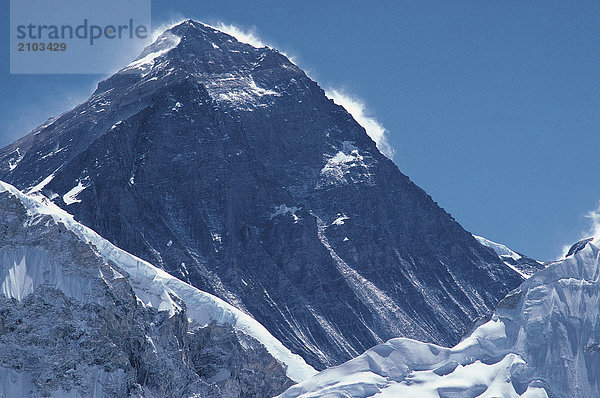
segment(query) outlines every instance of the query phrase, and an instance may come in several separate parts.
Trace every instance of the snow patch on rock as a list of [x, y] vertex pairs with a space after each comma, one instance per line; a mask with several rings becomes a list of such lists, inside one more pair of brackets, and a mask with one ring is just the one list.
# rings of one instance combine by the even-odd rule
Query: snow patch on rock
[[78, 184], [63, 195], [63, 200], [66, 205], [70, 205], [75, 203], [79, 203], [82, 201], [79, 199], [77, 199], [77, 196], [84, 190], [89, 186], [85, 185], [84, 185], [82, 181], [78, 181]]
[[295, 223], [299, 221], [300, 219], [296, 214], [296, 212], [301, 209], [295, 206], [289, 207], [287, 205], [283, 204], [282, 205], [276, 206], [274, 212], [271, 213], [269, 217], [271, 220], [276, 217], [278, 216], [282, 216], [290, 213], [293, 218]]
[[509, 256], [515, 260], [519, 260], [523, 257], [521, 255], [513, 251], [506, 246], [492, 241], [480, 236], [473, 235], [475, 239], [479, 241], [482, 245], [493, 249], [499, 256]]
[[348, 141], [342, 142], [342, 148], [332, 155], [324, 155], [326, 162], [320, 172], [321, 180], [319, 183], [319, 187], [330, 185], [344, 185], [353, 182], [365, 182], [370, 183], [372, 177], [365, 159], [358, 150], [358, 148]]

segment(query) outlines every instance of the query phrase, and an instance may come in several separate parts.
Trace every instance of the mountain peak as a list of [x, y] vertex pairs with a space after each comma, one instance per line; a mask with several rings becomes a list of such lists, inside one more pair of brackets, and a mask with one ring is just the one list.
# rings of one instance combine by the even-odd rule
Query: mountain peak
[[217, 43], [223, 44], [228, 43], [238, 46], [249, 46], [253, 48], [264, 48], [267, 46], [255, 46], [240, 40], [236, 37], [223, 31], [206, 24], [190, 19], [188, 19], [175, 25], [165, 31], [164, 33], [169, 33], [187, 39], [194, 41], [200, 41], [204, 40], [214, 44]]
[[449, 345], [455, 343], [474, 319], [489, 312], [496, 303], [523, 280], [519, 275], [477, 242], [376, 148], [376, 144], [350, 114], [327, 97], [321, 88], [282, 54], [268, 47], [257, 48], [190, 19], [168, 29], [132, 63], [102, 83], [89, 100], [0, 152], [0, 177], [26, 191], [39, 191], [115, 244], [195, 286], [216, 295], [256, 317], [288, 347], [317, 368], [339, 363], [390, 337], [408, 336]]
[[204, 41], [211, 43], [227, 41], [232, 42], [230, 43], [239, 42], [234, 37], [214, 28], [191, 19], [188, 19], [167, 29], [162, 35], [169, 34], [175, 35], [187, 41], [199, 42]]
[[[117, 73], [117, 79], [126, 74], [142, 76], [141, 82], [179, 73], [183, 77], [191, 76], [208, 87], [225, 79], [230, 82], [235, 80], [246, 83], [248, 91], [263, 93], [270, 90], [257, 87], [251, 75], [259, 75], [266, 70], [270, 70], [269, 75], [279, 75], [288, 80], [292, 78], [306, 77], [302, 71], [280, 52], [265, 46], [260, 48], [238, 40], [233, 36], [205, 24], [189, 19], [178, 24], [164, 31], [153, 43], [146, 47], [136, 59]], [[103, 88], [111, 88], [111, 85], [103, 85]]]

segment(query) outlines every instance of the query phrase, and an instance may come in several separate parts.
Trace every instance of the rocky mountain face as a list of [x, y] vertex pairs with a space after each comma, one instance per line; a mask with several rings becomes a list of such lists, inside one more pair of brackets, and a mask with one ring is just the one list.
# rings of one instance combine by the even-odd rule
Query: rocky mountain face
[[22, 190], [41, 193], [114, 244], [158, 266], [178, 278], [219, 297], [252, 316], [286, 346], [318, 368], [340, 363], [391, 337], [404, 336], [445, 345], [455, 344], [475, 319], [490, 312], [500, 299], [524, 279], [478, 242], [379, 151], [363, 129], [348, 112], [326, 97], [322, 89], [278, 51], [267, 47], [255, 48], [200, 23], [188, 20], [166, 31], [131, 64], [101, 83], [89, 99], [0, 151], [0, 177]]
[[243, 397], [272, 396], [315, 372], [299, 358], [291, 354], [258, 323], [222, 301], [192, 287], [115, 247], [90, 230], [73, 221], [69, 215], [41, 198], [26, 196], [7, 184], [0, 183], [0, 396], [5, 397], [212, 397]]
[[365, 397], [380, 393], [382, 397], [578, 397], [583, 398], [600, 396], [600, 238], [593, 238], [576, 243], [565, 260], [553, 263], [535, 274], [500, 302], [491, 319], [477, 327], [455, 347], [447, 348], [408, 339], [393, 339], [342, 365], [325, 370], [314, 377], [289, 389], [280, 397], [318, 397], [322, 396]]

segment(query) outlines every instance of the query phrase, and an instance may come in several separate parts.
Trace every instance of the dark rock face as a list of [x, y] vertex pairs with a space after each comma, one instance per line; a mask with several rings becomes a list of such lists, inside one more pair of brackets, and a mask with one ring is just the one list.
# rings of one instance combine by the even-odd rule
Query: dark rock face
[[218, 326], [213, 323], [196, 331], [188, 337], [192, 363], [195, 370], [201, 377], [217, 386], [215, 396], [252, 398], [261, 396], [268, 397], [275, 396], [294, 383], [286, 377], [281, 364], [266, 352], [263, 346], [247, 336], [234, 330], [231, 326]]
[[374, 142], [347, 112], [327, 98], [321, 88], [281, 54], [269, 48], [255, 48], [198, 23], [189, 20], [169, 30], [142, 54], [139, 60], [103, 82], [89, 100], [0, 151], [0, 178], [22, 189], [39, 190], [91, 228], [120, 247], [161, 267], [170, 273], [249, 312], [287, 346], [318, 368], [339, 363], [388, 338], [403, 336], [449, 345], [456, 342], [474, 319], [489, 312], [506, 293], [518, 286], [522, 279], [479, 243], [377, 150]]

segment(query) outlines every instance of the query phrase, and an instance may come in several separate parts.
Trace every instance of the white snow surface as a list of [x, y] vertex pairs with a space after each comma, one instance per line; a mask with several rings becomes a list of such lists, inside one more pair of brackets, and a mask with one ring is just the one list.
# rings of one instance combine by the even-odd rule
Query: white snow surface
[[40, 191], [48, 184], [51, 182], [55, 175], [56, 174], [52, 173], [37, 184], [35, 186], [31, 187], [27, 193], [29, 194]]
[[366, 183], [371, 183], [372, 177], [368, 163], [363, 155], [359, 151], [357, 147], [350, 141], [343, 141], [339, 150], [332, 155], [326, 154], [324, 156], [326, 162], [320, 172], [321, 178], [318, 186], [338, 185], [342, 185], [361, 182]]
[[518, 354], [509, 353], [497, 361], [484, 363], [479, 358], [484, 358], [495, 349], [495, 343], [506, 338], [503, 323], [496, 318], [482, 325], [471, 335], [453, 348], [448, 348], [405, 338], [396, 338], [371, 348], [361, 355], [341, 365], [324, 370], [311, 379], [292, 387], [278, 397], [280, 398], [299, 397], [303, 398], [328, 396], [335, 397], [399, 397], [414, 398], [467, 397], [547, 397], [545, 390], [537, 387], [535, 382], [528, 386], [525, 393], [518, 394], [511, 381], [511, 376], [525, 366], [525, 362]]
[[473, 235], [474, 238], [481, 244], [492, 249], [504, 263], [506, 265], [513, 270], [520, 274], [525, 279], [529, 278], [531, 274], [526, 273], [506, 260], [507, 260], [507, 257], [517, 261], [524, 257], [502, 244], [495, 242], [481, 236]]
[[296, 223], [297, 222], [301, 219], [296, 215], [296, 211], [300, 210], [297, 206], [288, 207], [287, 205], [283, 204], [282, 205], [276, 206], [275, 207], [275, 211], [270, 214], [270, 219], [273, 219], [275, 217], [285, 215], [290, 213]]
[[63, 200], [66, 205], [70, 205], [75, 203], [79, 203], [82, 201], [79, 199], [77, 199], [77, 195], [79, 195], [83, 190], [87, 188], [81, 181], [78, 181], [78, 184], [63, 195]]
[[16, 153], [16, 157], [13, 157], [9, 159], [9, 170], [11, 171], [15, 169], [18, 165], [21, 160], [23, 159], [24, 155], [20, 153], [20, 148], [16, 148], [15, 153]]
[[350, 219], [348, 218], [350, 217], [344, 216], [346, 215], [342, 215], [338, 217], [332, 222], [332, 225], [338, 225], [336, 226], [344, 225], [345, 221]]
[[222, 74], [211, 74], [209, 79], [205, 80], [204, 84], [211, 97], [218, 102], [225, 103], [234, 106], [239, 109], [244, 109], [251, 110], [253, 106], [257, 105], [262, 97], [269, 96], [280, 96], [281, 93], [258, 86], [254, 79], [251, 75], [245, 74], [224, 73]]
[[[174, 314], [179, 308], [173, 297], [181, 299], [186, 305], [188, 316], [200, 325], [206, 325], [213, 322], [219, 325], [231, 325], [236, 329], [260, 341], [274, 358], [287, 365], [287, 376], [295, 382], [301, 382], [317, 373], [298, 355], [294, 354], [275, 338], [256, 320], [222, 300], [208, 293], [201, 291], [146, 262], [120, 249], [101, 237], [91, 229], [76, 222], [72, 216], [41, 195], [26, 195], [7, 183], [0, 181], [0, 192], [7, 191], [23, 203], [31, 217], [30, 222], [34, 222], [37, 215], [50, 215], [56, 223], [62, 224], [83, 241], [96, 247], [100, 255], [107, 260], [111, 261], [128, 274], [128, 280], [138, 297], [144, 304]], [[4, 296], [21, 300], [33, 291], [37, 285], [49, 282], [48, 278], [52, 279], [52, 284], [63, 291], [66, 295], [80, 299], [85, 296], [86, 287], [67, 279], [62, 275], [48, 275], [41, 272], [47, 262], [42, 251], [31, 253], [16, 253], [12, 250], [11, 253], [0, 252], [0, 261], [8, 266], [0, 274], [0, 289]], [[9, 383], [9, 379], [1, 381]]]
[[498, 256], [508, 256], [514, 259], [514, 260], [518, 260], [522, 258], [522, 256], [508, 248], [508, 247], [502, 244], [494, 242], [483, 237], [475, 235], [472, 236], [479, 241], [479, 243], [494, 250]]

